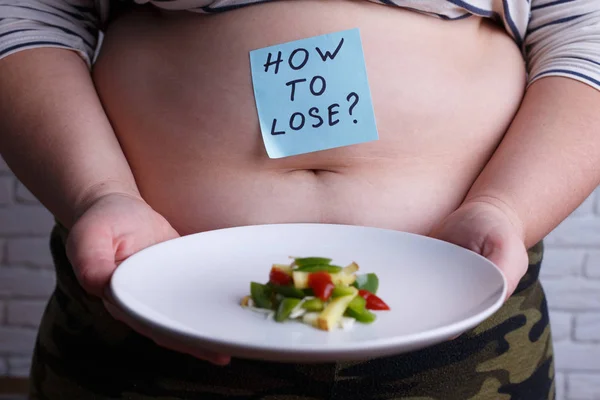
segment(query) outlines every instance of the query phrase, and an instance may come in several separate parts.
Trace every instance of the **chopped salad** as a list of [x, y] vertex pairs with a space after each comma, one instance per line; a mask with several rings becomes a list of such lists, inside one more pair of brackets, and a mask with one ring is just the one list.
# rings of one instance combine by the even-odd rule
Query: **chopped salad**
[[290, 257], [294, 260], [289, 264], [272, 264], [267, 283], [250, 282], [250, 295], [244, 297], [241, 302], [241, 306], [264, 314], [278, 322], [283, 322], [287, 320], [295, 320], [325, 331], [351, 328], [355, 322], [367, 324], [376, 321], [376, 316], [372, 311], [390, 310], [389, 306], [377, 295], [379, 280], [375, 273], [357, 274], [359, 266], [354, 262], [344, 267], [331, 264], [332, 259], [321, 257]]

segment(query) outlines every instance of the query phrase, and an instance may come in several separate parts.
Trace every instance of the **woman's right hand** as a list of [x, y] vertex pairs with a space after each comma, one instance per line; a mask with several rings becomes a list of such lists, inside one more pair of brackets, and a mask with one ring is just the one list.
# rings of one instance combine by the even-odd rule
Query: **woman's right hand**
[[79, 212], [79, 216], [69, 233], [66, 248], [68, 256], [79, 282], [88, 293], [102, 298], [107, 309], [115, 318], [124, 322], [137, 332], [148, 337], [161, 346], [180, 352], [189, 354], [217, 365], [225, 365], [229, 363], [230, 357], [209, 351], [187, 348], [179, 343], [154, 337], [150, 331], [135, 323], [125, 320], [118, 308], [113, 305], [107, 295], [107, 288], [113, 273], [120, 263], [135, 253], [154, 244], [179, 237], [177, 233], [165, 218], [151, 208], [142, 198], [130, 194], [115, 193], [104, 195], [96, 199]]

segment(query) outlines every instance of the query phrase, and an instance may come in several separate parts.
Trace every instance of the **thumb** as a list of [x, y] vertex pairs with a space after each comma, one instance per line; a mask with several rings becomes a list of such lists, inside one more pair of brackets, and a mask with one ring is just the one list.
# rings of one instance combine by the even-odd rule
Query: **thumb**
[[498, 235], [489, 235], [485, 240], [483, 244], [481, 254], [501, 269], [507, 279], [507, 290], [506, 299], [508, 299], [515, 291], [522, 277], [526, 272], [528, 264], [528, 257], [523, 243], [517, 236], [511, 235], [505, 235], [502, 237]]
[[114, 239], [112, 234], [109, 229], [98, 227], [100, 226], [90, 227], [85, 225], [75, 225], [69, 234], [66, 245], [67, 256], [72, 264], [76, 276], [81, 286], [89, 293], [102, 298], [105, 289], [108, 285], [112, 275], [117, 266], [115, 262], [115, 254]]

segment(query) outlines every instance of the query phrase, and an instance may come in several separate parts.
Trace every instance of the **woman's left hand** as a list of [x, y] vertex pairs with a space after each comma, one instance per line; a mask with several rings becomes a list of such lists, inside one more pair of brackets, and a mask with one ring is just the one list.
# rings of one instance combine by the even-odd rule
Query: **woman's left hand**
[[438, 226], [433, 229], [429, 236], [450, 242], [478, 253], [490, 260], [502, 270], [506, 277], [508, 284], [506, 299], [512, 295], [521, 279], [526, 272], [528, 265], [528, 256], [526, 247], [524, 243], [522, 229], [515, 217], [500, 206], [488, 201], [471, 201], [465, 203], [441, 222]]

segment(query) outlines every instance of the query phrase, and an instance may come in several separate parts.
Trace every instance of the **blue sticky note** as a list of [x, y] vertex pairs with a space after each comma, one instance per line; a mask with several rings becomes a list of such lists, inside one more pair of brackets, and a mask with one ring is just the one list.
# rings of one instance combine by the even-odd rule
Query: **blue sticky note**
[[279, 158], [377, 140], [378, 135], [360, 36], [359, 29], [351, 29], [271, 46], [251, 51], [250, 58], [253, 87], [261, 131], [267, 153], [270, 158]]

